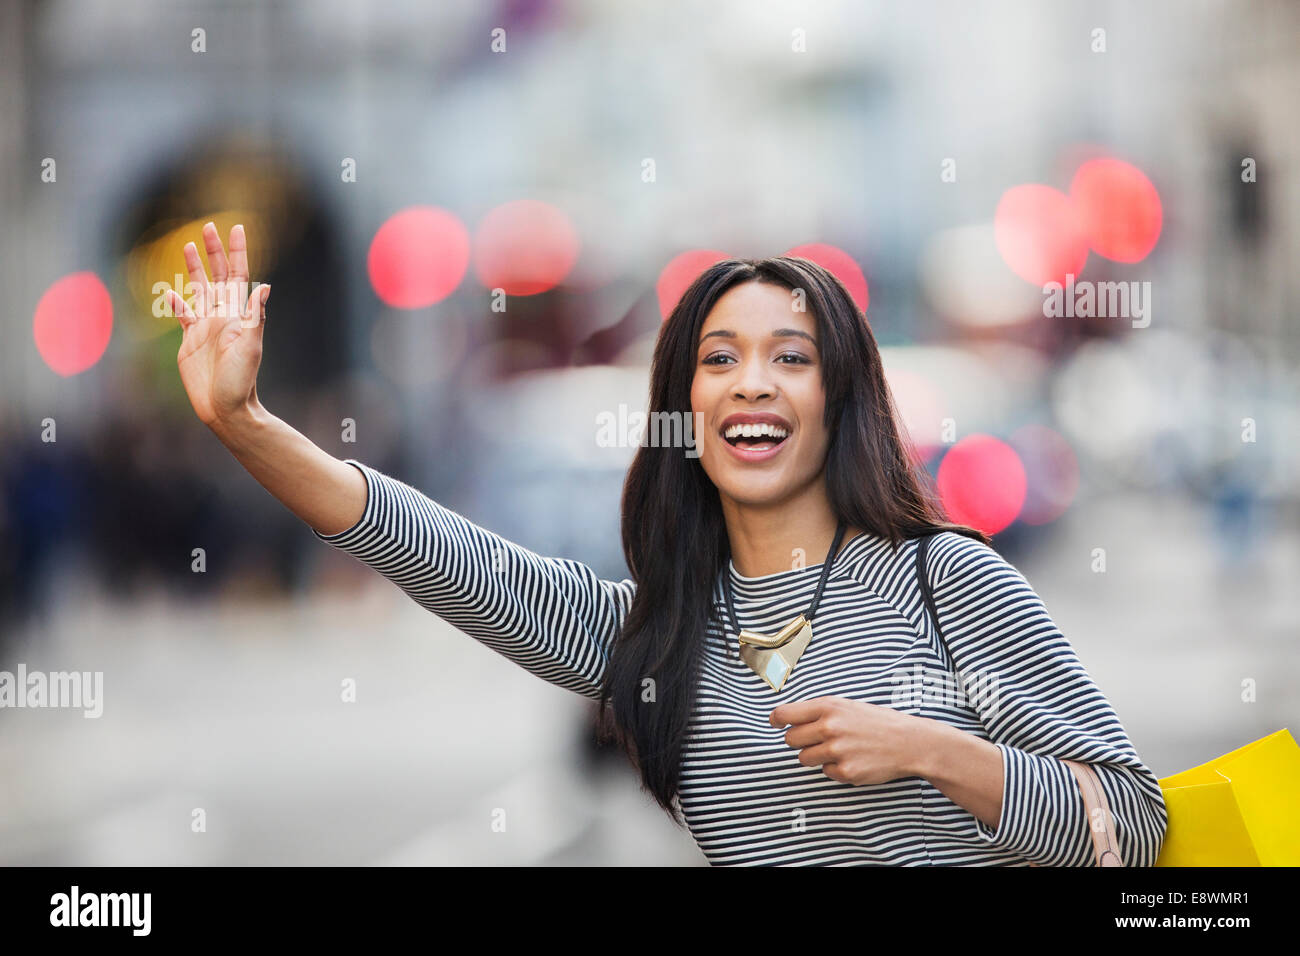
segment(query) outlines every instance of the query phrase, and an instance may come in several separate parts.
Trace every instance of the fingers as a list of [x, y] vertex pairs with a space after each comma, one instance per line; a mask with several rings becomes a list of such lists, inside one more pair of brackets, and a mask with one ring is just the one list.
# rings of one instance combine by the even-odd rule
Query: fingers
[[246, 237], [244, 227], [240, 224], [236, 224], [232, 229], [230, 235], [230, 254], [229, 259], [230, 279], [237, 284], [248, 280], [249, 276]]
[[213, 298], [218, 315], [229, 318], [240, 316], [244, 309], [243, 292], [244, 286], [232, 275], [231, 268], [215, 224], [209, 221], [204, 227], [203, 234], [207, 254], [213, 278], [214, 291]]
[[823, 744], [800, 750], [798, 757], [799, 762], [806, 766], [815, 767], [827, 764], [833, 765], [839, 758], [838, 754], [833, 752], [829, 746]]
[[832, 699], [823, 697], [780, 705], [773, 710], [769, 716], [769, 721], [772, 726], [779, 727], [788, 724], [801, 724], [818, 719], [827, 708], [832, 705]]
[[206, 313], [206, 307], [208, 287], [208, 278], [197, 249], [193, 242], [188, 242], [184, 247], [184, 256], [190, 281], [194, 288], [200, 313]]
[[179, 320], [183, 330], [187, 329], [197, 321], [198, 317], [181, 296], [173, 290], [169, 289], [165, 293], [167, 303], [173, 314]]
[[265, 304], [270, 293], [270, 284], [260, 286], [250, 297], [249, 307], [241, 320], [241, 328], [256, 328], [260, 330], [265, 318]]
[[217, 228], [213, 222], [208, 222], [203, 229], [203, 237], [214, 284], [224, 282], [228, 277], [228, 264], [225, 252]]
[[828, 736], [820, 722], [812, 722], [807, 724], [797, 725], [787, 731], [784, 738], [788, 746], [798, 749], [811, 746], [825, 742]]

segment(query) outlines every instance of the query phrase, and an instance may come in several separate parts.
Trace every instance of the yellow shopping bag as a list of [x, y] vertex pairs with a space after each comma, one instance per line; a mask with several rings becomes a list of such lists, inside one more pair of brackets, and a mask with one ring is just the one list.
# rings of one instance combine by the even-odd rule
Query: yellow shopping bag
[[1286, 728], [1199, 766], [1159, 780], [1168, 813], [1168, 827], [1156, 866], [1177, 867], [1214, 866], [1300, 866], [1300, 747]]

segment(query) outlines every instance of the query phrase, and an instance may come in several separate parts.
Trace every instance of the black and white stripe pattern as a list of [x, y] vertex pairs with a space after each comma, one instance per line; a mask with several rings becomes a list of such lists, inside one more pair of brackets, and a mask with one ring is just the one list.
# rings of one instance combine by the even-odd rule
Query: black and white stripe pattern
[[[894, 552], [886, 540], [862, 534], [844, 544], [826, 584], [811, 643], [780, 693], [775, 693], [727, 648], [720, 577], [715, 586], [716, 619], [704, 636], [706, 652], [682, 767], [680, 801], [684, 817], [707, 860], [716, 865], [949, 865], [1092, 865], [1092, 845], [1077, 784], [1061, 758], [1091, 763], [1098, 772], [1115, 818], [1120, 854], [1128, 866], [1153, 864], [1163, 839], [1167, 813], [1156, 777], [1139, 759], [1116, 715], [1021, 574], [995, 551], [967, 537], [945, 532], [932, 540], [928, 565], [936, 606], [966, 692], [940, 692], [953, 673], [928, 617], [914, 574], [915, 540]], [[608, 651], [633, 597], [635, 582], [602, 580], [583, 563], [538, 555], [471, 522], [396, 479], [349, 458], [366, 476], [369, 492], [365, 513], [352, 529], [318, 538], [354, 556], [392, 581], [422, 606], [544, 680], [596, 699]], [[864, 787], [841, 783], [804, 764], [767, 719], [777, 704], [831, 695], [853, 698], [946, 722], [997, 745], [1003, 754], [1004, 786], [1000, 826], [990, 828], [919, 776]], [[821, 565], [751, 579], [728, 567], [739, 625], [771, 633], [809, 607]]]

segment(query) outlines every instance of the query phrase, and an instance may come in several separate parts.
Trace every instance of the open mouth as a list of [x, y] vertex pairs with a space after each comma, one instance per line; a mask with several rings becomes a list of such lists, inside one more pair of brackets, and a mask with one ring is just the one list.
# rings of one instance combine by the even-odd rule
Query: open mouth
[[734, 425], [724, 430], [723, 437], [731, 446], [751, 451], [761, 451], [774, 449], [788, 439], [789, 433], [779, 426], [767, 424], [758, 424], [754, 425]]

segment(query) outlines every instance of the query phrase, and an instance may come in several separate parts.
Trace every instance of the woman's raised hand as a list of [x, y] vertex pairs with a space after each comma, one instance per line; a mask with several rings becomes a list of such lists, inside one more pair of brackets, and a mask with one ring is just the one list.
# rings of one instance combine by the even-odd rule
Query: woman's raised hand
[[202, 232], [212, 277], [210, 282], [194, 242], [184, 246], [187, 269], [195, 292], [193, 309], [174, 289], [166, 292], [168, 305], [181, 322], [184, 336], [177, 357], [182, 384], [198, 418], [211, 427], [241, 411], [257, 406], [256, 377], [261, 360], [265, 305], [271, 286], [263, 285], [248, 296], [248, 262], [246, 238], [242, 224], [231, 229], [229, 260], [214, 222], [207, 223]]

